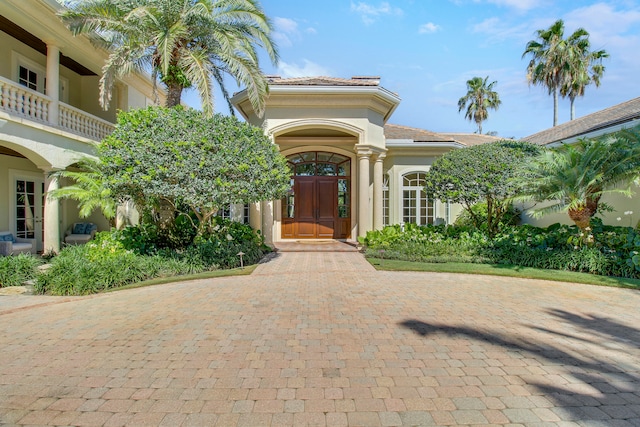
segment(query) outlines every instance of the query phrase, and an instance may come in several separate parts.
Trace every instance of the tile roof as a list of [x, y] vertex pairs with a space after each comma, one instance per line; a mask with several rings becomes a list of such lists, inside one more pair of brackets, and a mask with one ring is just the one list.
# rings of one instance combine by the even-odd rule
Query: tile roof
[[387, 140], [395, 140], [399, 139], [406, 140], [413, 140], [413, 142], [456, 142], [450, 137], [446, 137], [437, 133], [422, 129], [392, 124], [384, 124], [384, 135]]
[[306, 77], [282, 78], [279, 76], [266, 76], [269, 85], [272, 86], [352, 86], [379, 86], [380, 81], [380, 77], [374, 76], [355, 76], [349, 79], [322, 76], [316, 77]]
[[522, 140], [541, 145], [544, 145], [565, 140], [570, 138], [577, 137], [596, 131], [635, 120], [640, 119], [640, 97], [638, 97], [594, 113], [583, 116], [523, 138]]
[[432, 142], [436, 143], [445, 142], [456, 142], [466, 146], [476, 145], [484, 143], [497, 141], [503, 138], [488, 135], [484, 135], [463, 133], [437, 133], [422, 129], [392, 124], [386, 124], [384, 127], [384, 135], [387, 140], [411, 140], [417, 143], [427, 143]]
[[458, 142], [467, 146], [477, 145], [487, 143], [499, 141], [507, 139], [502, 137], [483, 134], [463, 133], [444, 133], [441, 135], [445, 135], [453, 138]]

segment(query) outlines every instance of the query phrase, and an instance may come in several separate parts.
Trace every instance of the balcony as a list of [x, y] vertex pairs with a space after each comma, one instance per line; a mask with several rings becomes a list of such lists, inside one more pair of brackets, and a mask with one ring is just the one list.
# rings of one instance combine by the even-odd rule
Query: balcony
[[[51, 126], [98, 142], [114, 130], [114, 124], [85, 112], [62, 102], [56, 106], [49, 97], [0, 76], [0, 110], [14, 116]], [[54, 110], [57, 106], [57, 114]]]

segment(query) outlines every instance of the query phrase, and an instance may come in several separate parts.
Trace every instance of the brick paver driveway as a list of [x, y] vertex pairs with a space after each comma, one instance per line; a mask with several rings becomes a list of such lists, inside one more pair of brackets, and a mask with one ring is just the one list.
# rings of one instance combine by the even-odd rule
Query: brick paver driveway
[[487, 424], [640, 426], [640, 291], [504, 278], [442, 274], [375, 272], [358, 253], [287, 253], [258, 268], [251, 276], [195, 281], [118, 292], [64, 302], [36, 297], [0, 297], [0, 421], [5, 424], [91, 425], [248, 426], [289, 425], [365, 426]]

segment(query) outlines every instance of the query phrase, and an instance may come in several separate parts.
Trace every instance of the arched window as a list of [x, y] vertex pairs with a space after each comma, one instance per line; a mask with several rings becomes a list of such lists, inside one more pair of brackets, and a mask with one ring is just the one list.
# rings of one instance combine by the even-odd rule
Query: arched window
[[435, 220], [435, 204], [433, 200], [428, 199], [425, 190], [425, 178], [426, 174], [423, 172], [416, 172], [403, 175], [403, 181], [402, 192], [403, 196], [402, 203], [402, 221], [405, 223], [412, 223], [420, 225], [433, 224]]

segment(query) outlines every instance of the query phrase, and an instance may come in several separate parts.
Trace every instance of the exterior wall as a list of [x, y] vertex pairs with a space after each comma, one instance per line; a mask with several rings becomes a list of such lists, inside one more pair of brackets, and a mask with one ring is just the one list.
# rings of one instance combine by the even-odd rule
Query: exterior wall
[[133, 87], [129, 86], [127, 88], [127, 93], [126, 104], [129, 109], [134, 109], [145, 108], [148, 106], [154, 104], [151, 100], [140, 91]]
[[[602, 218], [604, 224], [615, 226], [631, 226], [636, 227], [640, 222], [640, 186], [633, 183], [631, 187], [633, 194], [631, 198], [625, 196], [621, 194], [608, 194], [602, 197], [601, 202], [609, 205], [615, 210], [612, 212], [603, 212], [598, 214], [598, 217]], [[625, 123], [612, 125], [583, 135], [571, 137], [566, 139], [561, 142], [554, 142], [548, 145], [549, 148], [555, 147], [563, 143], [570, 144], [574, 143], [581, 139], [595, 138], [622, 130], [637, 128], [640, 126], [640, 119], [636, 119]], [[550, 214], [539, 218], [534, 218], [525, 210], [521, 216], [523, 223], [530, 224], [539, 227], [545, 227], [557, 223], [573, 225], [574, 224], [566, 212]], [[521, 204], [519, 209], [529, 208], [531, 204]]]
[[[288, 108], [279, 108], [272, 111], [267, 111], [265, 115], [266, 123], [265, 130], [266, 134], [280, 135], [286, 133], [288, 129], [294, 130], [330, 128], [339, 130], [345, 133], [359, 138], [357, 143], [370, 145], [381, 149], [385, 149], [385, 140], [382, 126], [372, 121], [366, 109], [342, 109], [333, 111], [327, 108], [314, 108], [302, 111]], [[353, 150], [353, 143], [350, 148]]]
[[79, 87], [81, 91], [80, 104], [74, 106], [88, 113], [108, 121], [114, 123], [116, 119], [118, 102], [118, 90], [113, 90], [112, 99], [109, 109], [106, 111], [99, 105], [99, 76], [81, 76]]
[[[605, 203], [613, 207], [614, 212], [603, 212], [597, 216], [602, 219], [604, 224], [615, 226], [629, 226], [636, 227], [640, 221], [640, 186], [636, 185], [632, 185], [632, 189], [635, 194], [630, 198], [620, 194], [609, 194], [602, 197], [601, 203]], [[521, 216], [522, 222], [539, 227], [547, 227], [552, 224], [557, 223], [572, 225], [574, 224], [566, 212], [557, 213], [546, 215], [540, 218], [534, 218], [525, 211]], [[530, 204], [525, 204], [524, 207], [530, 207]], [[633, 212], [630, 214], [625, 214], [625, 212]]]

